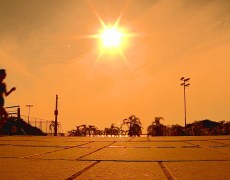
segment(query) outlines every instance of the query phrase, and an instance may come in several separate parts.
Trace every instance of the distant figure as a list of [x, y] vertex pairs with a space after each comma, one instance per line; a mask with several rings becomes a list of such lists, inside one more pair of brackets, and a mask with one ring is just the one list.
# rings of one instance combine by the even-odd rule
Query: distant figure
[[15, 87], [11, 88], [11, 90], [7, 92], [6, 85], [3, 81], [6, 77], [6, 73], [5, 69], [0, 69], [0, 126], [6, 122], [8, 117], [8, 114], [4, 108], [4, 95], [7, 96], [16, 89]]

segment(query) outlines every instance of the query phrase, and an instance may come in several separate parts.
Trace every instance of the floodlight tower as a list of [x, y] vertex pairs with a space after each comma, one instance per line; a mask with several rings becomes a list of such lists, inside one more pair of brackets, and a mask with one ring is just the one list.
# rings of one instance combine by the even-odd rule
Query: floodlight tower
[[185, 136], [187, 134], [186, 127], [187, 124], [186, 123], [187, 119], [186, 118], [187, 113], [186, 115], [187, 111], [186, 113], [186, 90], [185, 92], [186, 88], [186, 86], [187, 88], [190, 84], [187, 82], [191, 79], [189, 78], [182, 77], [180, 80], [182, 81], [181, 86], [185, 87], [184, 88], [184, 112], [185, 118], [184, 116], [185, 120]]
[[57, 119], [58, 115], [58, 95], [56, 95], [56, 101], [54, 115], [55, 115], [55, 119], [54, 132], [54, 136], [57, 136], [57, 129], [58, 121], [57, 123], [58, 119], [57, 121], [58, 117]]

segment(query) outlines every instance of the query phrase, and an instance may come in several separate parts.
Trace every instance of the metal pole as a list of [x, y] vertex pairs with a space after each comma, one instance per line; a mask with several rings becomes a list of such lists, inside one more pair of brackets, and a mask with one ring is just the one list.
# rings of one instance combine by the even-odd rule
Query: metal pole
[[26, 105], [27, 108], [28, 106], [28, 124], [30, 124], [29, 120], [31, 119], [29, 119], [30, 113], [30, 108], [34, 106], [32, 105]]
[[186, 127], [186, 119], [187, 121], [186, 114], [186, 96], [185, 87], [186, 87], [184, 82], [184, 114], [185, 118], [184, 116], [185, 122], [185, 136], [187, 134]]
[[39, 123], [40, 129], [41, 131], [42, 129], [42, 120], [40, 118], [40, 125]]
[[57, 136], [57, 123], [58, 109], [58, 95], [56, 95], [56, 103], [55, 110], [54, 115], [55, 113], [55, 119], [54, 132], [54, 136]]
[[189, 78], [182, 77], [180, 80], [184, 82], [180, 84], [184, 87], [184, 114], [185, 118], [184, 116], [185, 122], [185, 136], [187, 133], [187, 128], [186, 125], [187, 127], [187, 123], [186, 120], [187, 122], [187, 118], [186, 103], [186, 86], [187, 88], [190, 84], [187, 82], [191, 79]]
[[46, 134], [47, 132], [48, 120], [46, 122]]
[[21, 118], [20, 107], [21, 106], [18, 106], [17, 111], [17, 118], [20, 119]]

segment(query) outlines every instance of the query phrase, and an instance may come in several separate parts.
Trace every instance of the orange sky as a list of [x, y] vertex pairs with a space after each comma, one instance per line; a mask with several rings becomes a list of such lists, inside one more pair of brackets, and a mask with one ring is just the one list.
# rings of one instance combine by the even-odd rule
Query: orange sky
[[[125, 118], [133, 114], [140, 118], [145, 131], [148, 125], [153, 121], [155, 116], [164, 116], [164, 124], [179, 124], [184, 125], [183, 96], [183, 89], [180, 85], [181, 76], [190, 77], [191, 86], [187, 90], [187, 108], [188, 114], [187, 119], [188, 123], [198, 120], [209, 119], [217, 121], [230, 119], [230, 83], [229, 79], [230, 75], [230, 2], [226, 0], [178, 0], [174, 1], [168, 0], [134, 0], [130, 1], [110, 0], [70, 0], [66, 1], [58, 0], [49, 0], [45, 1], [35, 0], [28, 1], [24, 0], [1, 0], [0, 5], [0, 67], [6, 69], [8, 75], [6, 81], [8, 88], [15, 85], [18, 90], [6, 98], [6, 106], [20, 105], [23, 116], [28, 114], [28, 109], [24, 105], [29, 104], [35, 105], [31, 110], [31, 116], [46, 119], [54, 119], [55, 95], [59, 94], [59, 118], [64, 132], [72, 129], [81, 124], [92, 124], [101, 129], [108, 127], [113, 123], [119, 124]], [[118, 54], [107, 54], [98, 59], [98, 40], [83, 38], [88, 35], [97, 34], [102, 27], [94, 11], [100, 15], [105, 24], [114, 23], [121, 14], [120, 26], [128, 32], [138, 34], [138, 36], [129, 37], [123, 52], [126, 61]]]

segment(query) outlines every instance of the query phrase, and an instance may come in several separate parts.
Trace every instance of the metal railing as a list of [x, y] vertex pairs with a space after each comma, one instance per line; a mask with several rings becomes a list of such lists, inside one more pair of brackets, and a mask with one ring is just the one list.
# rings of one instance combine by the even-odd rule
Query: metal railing
[[[41, 118], [35, 117], [31, 117], [30, 115], [30, 120], [29, 124], [32, 126], [36, 127], [42, 131], [48, 134], [54, 134], [54, 128], [53, 124], [54, 120], [49, 120]], [[27, 123], [24, 119], [26, 119], [29, 117], [25, 115], [21, 115], [20, 110], [20, 106], [8, 106], [10, 107], [5, 107], [5, 108], [8, 113], [9, 117], [17, 117], [19, 119], [21, 118]], [[59, 126], [58, 127], [58, 134], [61, 134], [62, 130], [61, 129], [61, 124], [62, 123], [58, 122]]]
[[19, 118], [21, 117], [20, 110], [20, 106], [8, 106], [10, 107], [5, 107], [5, 108], [7, 111], [10, 117], [17, 115], [16, 117]]

